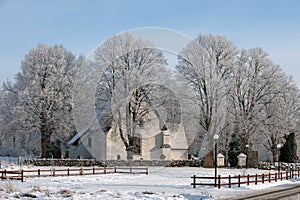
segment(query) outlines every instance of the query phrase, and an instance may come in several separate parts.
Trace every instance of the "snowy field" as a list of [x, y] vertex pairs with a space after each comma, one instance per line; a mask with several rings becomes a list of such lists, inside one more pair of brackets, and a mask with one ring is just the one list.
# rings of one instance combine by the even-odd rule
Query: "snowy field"
[[[71, 199], [101, 199], [142, 200], [183, 200], [216, 199], [233, 197], [239, 195], [253, 192], [280, 185], [296, 183], [296, 180], [287, 180], [276, 182], [262, 184], [262, 183], [246, 185], [241, 185], [241, 187], [233, 186], [233, 188], [223, 187], [220, 189], [208, 186], [198, 186], [194, 189], [191, 185], [192, 180], [190, 177], [195, 174], [198, 176], [214, 176], [214, 169], [194, 168], [177, 168], [155, 167], [149, 167], [149, 175], [121, 174], [91, 175], [85, 176], [59, 177], [27, 178], [23, 183], [19, 181], [0, 181], [0, 199]], [[220, 175], [242, 175], [260, 173], [267, 173], [270, 171], [266, 171], [251, 169], [218, 169]], [[20, 167], [2, 160], [2, 169], [17, 169]], [[40, 167], [24, 166], [24, 169], [31, 169], [35, 168], [46, 169], [50, 167]], [[59, 167], [54, 168], [59, 169]]]

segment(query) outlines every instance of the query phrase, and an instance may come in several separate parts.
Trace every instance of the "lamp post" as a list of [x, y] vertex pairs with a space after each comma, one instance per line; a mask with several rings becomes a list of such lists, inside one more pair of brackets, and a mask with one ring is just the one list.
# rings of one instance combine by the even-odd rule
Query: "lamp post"
[[249, 159], [248, 156], [249, 144], [246, 144], [245, 148], [246, 146], [246, 157], [247, 155], [246, 160], [246, 169], [248, 169], [248, 163]]
[[280, 148], [283, 146], [281, 144], [277, 144], [277, 154], [278, 160], [277, 158], [278, 162], [278, 178], [280, 178], [280, 157], [279, 159]]
[[213, 137], [215, 146], [215, 157], [214, 161], [215, 173], [215, 188], [217, 185], [217, 144], [219, 137], [216, 133]]

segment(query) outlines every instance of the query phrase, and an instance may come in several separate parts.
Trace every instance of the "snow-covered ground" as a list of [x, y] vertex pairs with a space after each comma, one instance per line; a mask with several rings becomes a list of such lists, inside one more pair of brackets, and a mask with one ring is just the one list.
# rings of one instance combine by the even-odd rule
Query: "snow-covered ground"
[[[149, 167], [149, 175], [127, 174], [117, 174], [95, 175], [64, 177], [27, 178], [23, 183], [19, 181], [0, 181], [0, 199], [29, 199], [33, 198], [40, 199], [113, 199], [135, 200], [137, 199], [144, 200], [183, 200], [216, 199], [236, 196], [261, 190], [279, 185], [295, 183], [295, 180], [287, 180], [276, 182], [262, 184], [262, 183], [246, 185], [241, 185], [241, 187], [233, 186], [233, 188], [223, 187], [220, 189], [208, 186], [198, 186], [194, 189], [191, 185], [192, 180], [191, 176], [195, 174], [198, 176], [214, 176], [214, 169], [194, 168], [177, 168], [155, 167]], [[218, 169], [218, 173], [222, 175], [235, 175], [240, 174], [240, 175], [260, 173], [266, 173], [270, 172], [253, 169]], [[10, 164], [6, 161], [2, 161], [2, 168], [11, 169], [18, 169], [19, 165]], [[25, 168], [38, 168], [30, 166], [22, 166]], [[47, 167], [37, 167], [41, 169]]]

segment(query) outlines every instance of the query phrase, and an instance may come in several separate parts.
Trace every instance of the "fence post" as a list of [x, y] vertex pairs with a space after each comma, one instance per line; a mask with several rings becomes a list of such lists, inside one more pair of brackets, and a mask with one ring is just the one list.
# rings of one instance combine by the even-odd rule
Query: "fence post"
[[247, 178], [247, 185], [249, 185], [250, 179], [249, 181], [250, 178], [248, 173]]
[[132, 173], [132, 167], [130, 167], [130, 173]]
[[277, 176], [278, 176], [280, 175], [275, 172], [275, 182], [277, 182]]
[[289, 177], [288, 172], [288, 171], [286, 171], [286, 180], [288, 180], [288, 175]]
[[262, 183], [264, 183], [264, 173], [262, 173]]
[[271, 183], [271, 175], [270, 172], [268, 178], [269, 176], [269, 183]]
[[283, 172], [281, 170], [280, 175], [280, 179], [282, 182], [283, 174], [282, 176]]
[[257, 185], [258, 175], [256, 173], [255, 178], [255, 185]]
[[22, 168], [21, 173], [21, 182], [24, 182], [24, 170]]
[[231, 176], [229, 174], [228, 178], [229, 182], [228, 185], [229, 183], [229, 188], [231, 188]]
[[83, 168], [81, 166], [80, 171], [80, 175], [83, 175]]
[[221, 175], [218, 175], [218, 189], [222, 188], [221, 187]]
[[114, 173], [117, 173], [117, 167], [114, 168]]
[[146, 175], [148, 175], [149, 174], [148, 167], [146, 167]]
[[93, 166], [93, 174], [95, 174], [95, 168]]
[[68, 167], [67, 172], [67, 176], [70, 176], [70, 169]]
[[53, 169], [53, 175], [55, 178], [55, 169]]
[[193, 175], [193, 188], [196, 188], [196, 175]]
[[238, 186], [239, 188], [241, 184], [240, 179], [240, 175], [238, 175]]
[[40, 169], [38, 169], [38, 177], [40, 177]]
[[104, 167], [104, 174], [106, 174], [106, 167]]

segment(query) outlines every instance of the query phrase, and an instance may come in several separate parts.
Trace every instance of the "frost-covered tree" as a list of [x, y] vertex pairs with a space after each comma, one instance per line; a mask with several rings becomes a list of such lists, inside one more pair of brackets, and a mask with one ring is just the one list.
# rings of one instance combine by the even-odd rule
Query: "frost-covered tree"
[[15, 87], [17, 90], [17, 106], [14, 108], [18, 122], [22, 127], [23, 133], [30, 131], [38, 131], [40, 134], [41, 156], [47, 158], [52, 156], [52, 143], [55, 137], [64, 143], [69, 139], [69, 134], [73, 127], [71, 114], [72, 106], [72, 99], [73, 75], [76, 64], [76, 60], [74, 55], [61, 46], [53, 46], [49, 47], [41, 44], [31, 50], [25, 57], [21, 64], [21, 71], [17, 74], [16, 79]]
[[273, 156], [273, 160], [275, 161], [277, 154], [277, 144], [284, 143], [284, 136], [288, 133], [295, 131], [297, 123], [298, 118], [298, 114], [300, 106], [300, 100], [299, 91], [296, 86], [292, 79], [284, 74], [278, 77], [282, 78], [276, 83], [275, 87], [278, 92], [271, 94], [267, 97], [269, 99], [269, 103], [264, 105], [263, 113], [262, 118], [262, 131], [265, 138], [264, 146], [271, 152]]
[[276, 146], [282, 139], [285, 133], [293, 130], [295, 120], [295, 116], [299, 107], [299, 95], [297, 89], [290, 79], [282, 72], [280, 66], [274, 64], [264, 50], [260, 48], [253, 48], [255, 49], [241, 50], [238, 54], [235, 67], [233, 71], [230, 88], [228, 95], [230, 106], [228, 110], [233, 123], [233, 131], [237, 132], [241, 144], [240, 151], [247, 152], [246, 145], [253, 147], [253, 145], [263, 144], [273, 154], [274, 160], [277, 151]]
[[193, 89], [193, 94], [194, 104], [197, 105], [197, 114], [199, 123], [205, 132], [203, 137], [205, 137], [207, 141], [203, 140], [202, 148], [209, 151], [212, 146], [212, 137], [215, 133], [220, 135], [224, 127], [226, 116], [227, 101], [226, 96], [228, 83], [234, 63], [236, 52], [236, 48], [233, 43], [222, 36], [217, 36], [210, 34], [208, 35], [200, 35], [186, 47], [182, 51], [178, 57], [179, 62], [176, 67], [180, 74], [184, 76], [188, 82], [188, 86]]
[[5, 148], [15, 149], [17, 147], [16, 142], [16, 133], [19, 127], [18, 123], [15, 119], [15, 114], [16, 114], [14, 110], [17, 104], [17, 90], [13, 85], [11, 82], [7, 81], [5, 84], [4, 82], [1, 92], [0, 117], [1, 131], [1, 135], [2, 147]]
[[96, 102], [97, 110], [101, 126], [111, 126], [112, 118], [117, 131], [125, 146], [129, 160], [135, 154], [139, 154], [139, 146], [140, 136], [136, 129], [142, 125], [145, 115], [148, 113], [152, 106], [150, 91], [157, 86], [155, 83], [161, 83], [164, 74], [166, 61], [161, 51], [155, 48], [153, 44], [149, 41], [145, 41], [141, 39], [133, 37], [130, 33], [124, 33], [112, 37], [96, 49], [94, 56], [94, 67], [100, 69], [101, 74], [100, 79], [97, 85]]
[[231, 103], [231, 107], [230, 111], [232, 115], [234, 125], [239, 134], [242, 144], [252, 146], [251, 138], [255, 137], [262, 125], [262, 109], [272, 101], [271, 96], [278, 92], [274, 86], [278, 80], [277, 77], [280, 71], [279, 66], [273, 64], [269, 58], [267, 53], [260, 48], [254, 48], [256, 49], [245, 50], [241, 50], [237, 58], [236, 66], [232, 78], [229, 94], [229, 98]]

